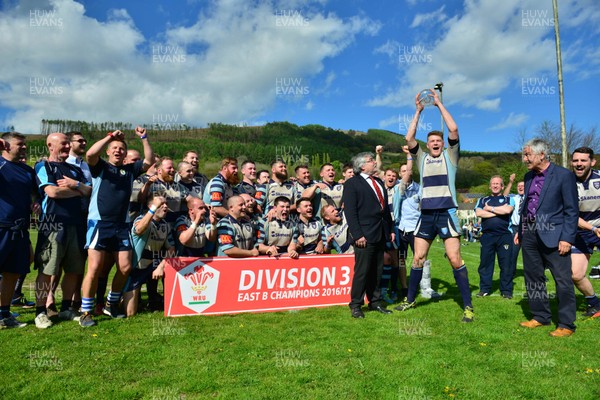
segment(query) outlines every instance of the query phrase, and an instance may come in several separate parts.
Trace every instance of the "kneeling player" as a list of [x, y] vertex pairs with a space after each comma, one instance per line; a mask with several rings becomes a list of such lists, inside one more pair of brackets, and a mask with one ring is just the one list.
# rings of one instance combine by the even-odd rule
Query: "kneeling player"
[[[136, 315], [138, 306], [141, 286], [149, 279], [158, 279], [164, 275], [164, 258], [177, 256], [170, 226], [165, 220], [168, 210], [165, 197], [157, 196], [148, 201], [149, 210], [145, 215], [141, 215], [134, 221], [132, 233], [134, 253], [131, 272], [124, 289], [124, 305], [127, 317]], [[156, 299], [148, 299], [151, 305]]]
[[290, 207], [290, 201], [286, 197], [280, 196], [275, 199], [273, 207], [275, 218], [270, 221], [263, 219], [261, 223], [258, 241], [258, 251], [262, 254], [277, 256], [286, 253], [292, 258], [298, 258], [298, 254], [296, 248], [296, 244], [298, 235], [295, 223], [289, 219]]

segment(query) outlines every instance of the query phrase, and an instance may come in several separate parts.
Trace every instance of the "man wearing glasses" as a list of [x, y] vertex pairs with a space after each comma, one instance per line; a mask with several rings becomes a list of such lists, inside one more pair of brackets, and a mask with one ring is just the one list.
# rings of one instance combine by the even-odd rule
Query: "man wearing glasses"
[[89, 166], [88, 165], [83, 158], [86, 152], [87, 141], [80, 132], [74, 131], [66, 133], [66, 134], [70, 141], [71, 148], [70, 151], [69, 156], [66, 160], [67, 163], [74, 165], [80, 168], [83, 172], [84, 176], [88, 182], [92, 182], [92, 178]]

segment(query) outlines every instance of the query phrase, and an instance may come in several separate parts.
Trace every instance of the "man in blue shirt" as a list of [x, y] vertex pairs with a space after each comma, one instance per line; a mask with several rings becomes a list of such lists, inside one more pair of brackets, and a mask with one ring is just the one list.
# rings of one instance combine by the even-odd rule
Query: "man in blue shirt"
[[495, 256], [497, 255], [500, 272], [500, 290], [502, 297], [512, 299], [514, 272], [511, 267], [512, 234], [510, 227], [510, 220], [514, 207], [514, 200], [501, 194], [504, 187], [503, 178], [496, 175], [491, 178], [490, 183], [491, 195], [479, 199], [475, 208], [476, 216], [482, 220], [482, 230], [480, 256], [480, 263], [478, 271], [480, 276], [480, 290], [476, 297], [486, 297], [491, 293]]
[[[96, 325], [91, 314], [94, 304], [94, 298], [99, 274], [108, 254], [112, 253], [117, 266], [108, 300], [110, 304], [107, 309], [113, 318], [118, 316], [118, 306], [121, 294], [131, 268], [131, 259], [132, 249], [128, 208], [134, 179], [152, 165], [154, 156], [144, 128], [136, 127], [135, 133], [143, 143], [144, 159], [131, 164], [124, 164], [127, 148], [123, 133], [119, 130], [110, 133], [104, 138], [95, 143], [87, 152], [87, 161], [91, 169], [93, 180], [92, 184], [93, 188], [88, 217], [88, 227], [86, 248], [88, 249], [88, 270], [82, 285], [82, 315], [80, 319], [80, 326], [87, 327]], [[105, 147], [108, 161], [101, 159], [100, 154]]]
[[64, 133], [51, 133], [46, 140], [49, 152], [48, 160], [36, 164], [37, 182], [43, 194], [42, 209], [35, 255], [35, 264], [38, 274], [36, 281], [36, 299], [37, 303], [35, 323], [39, 329], [49, 328], [52, 324], [47, 314], [46, 304], [52, 276], [58, 278], [61, 272], [65, 272], [62, 281], [63, 296], [60, 319], [73, 320], [79, 316], [73, 307], [72, 301], [85, 268], [84, 246], [85, 230], [84, 223], [87, 211], [87, 203], [81, 200], [90, 196], [92, 189], [80, 168], [66, 162], [70, 149], [70, 140]]
[[28, 228], [32, 206], [32, 195], [37, 195], [37, 189], [34, 170], [19, 160], [26, 158], [26, 151], [25, 136], [16, 132], [5, 132], [0, 140], [0, 150], [2, 154], [0, 158], [0, 186], [5, 189], [0, 191], [0, 272], [4, 276], [0, 283], [0, 329], [7, 328], [23, 327], [27, 325], [18, 321], [11, 315], [10, 308], [16, 283], [20, 275], [29, 273], [30, 244]]

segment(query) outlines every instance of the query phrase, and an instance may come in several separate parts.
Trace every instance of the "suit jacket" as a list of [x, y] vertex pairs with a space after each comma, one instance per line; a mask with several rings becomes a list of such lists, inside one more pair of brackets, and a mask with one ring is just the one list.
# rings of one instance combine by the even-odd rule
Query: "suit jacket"
[[[545, 245], [550, 248], [557, 248], [559, 240], [573, 244], [576, 236], [579, 212], [578, 207], [578, 198], [575, 175], [569, 170], [551, 163], [547, 172], [539, 199], [535, 222], [537, 233]], [[535, 175], [535, 171], [530, 171], [525, 174], [524, 182], [525, 186], [525, 196], [520, 210], [521, 218], [519, 226], [519, 238], [523, 232], [523, 225], [526, 219], [529, 190]]]
[[393, 224], [388, 205], [387, 192], [384, 188], [383, 182], [379, 178], [375, 177], [380, 186], [384, 200], [384, 207], [382, 208], [375, 192], [367, 181], [359, 174], [351, 178], [344, 183], [344, 188], [342, 200], [344, 207], [344, 212], [348, 225], [348, 231], [353, 241], [357, 240], [364, 236], [368, 243], [376, 243], [383, 239], [390, 240], [390, 236], [393, 228]]

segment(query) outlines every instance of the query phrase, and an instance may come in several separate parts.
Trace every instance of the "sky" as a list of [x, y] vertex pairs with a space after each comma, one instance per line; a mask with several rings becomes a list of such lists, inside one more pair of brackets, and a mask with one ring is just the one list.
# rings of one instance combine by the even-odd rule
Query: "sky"
[[[0, 65], [0, 128], [39, 134], [41, 119], [67, 119], [99, 122], [114, 121], [156, 125], [161, 128], [204, 127], [213, 122], [250, 126], [285, 120], [298, 125], [317, 124], [341, 130], [385, 129], [404, 135], [415, 111], [415, 94], [442, 82], [442, 100], [458, 124], [462, 149], [474, 151], [519, 151], [519, 131], [533, 137], [541, 121], [561, 122], [552, 0], [453, 1], [423, 0], [217, 0], [103, 0], [83, 1], [61, 0], [0, 0], [0, 44], [3, 56]], [[600, 85], [600, 10], [594, 0], [559, 0], [559, 12], [566, 122], [586, 131], [596, 126]], [[425, 108], [416, 136], [423, 140], [429, 130], [441, 128], [440, 113], [434, 106]]]

